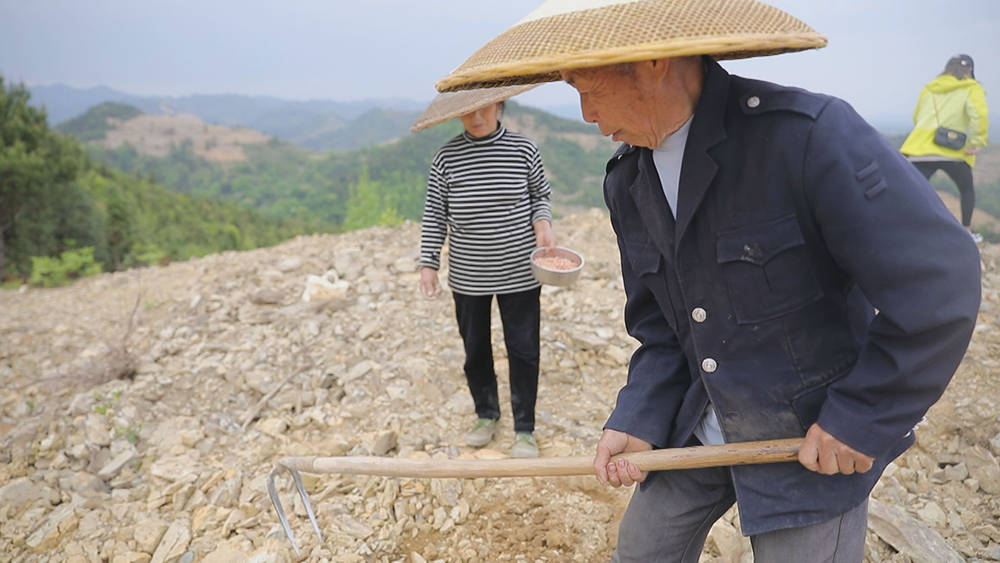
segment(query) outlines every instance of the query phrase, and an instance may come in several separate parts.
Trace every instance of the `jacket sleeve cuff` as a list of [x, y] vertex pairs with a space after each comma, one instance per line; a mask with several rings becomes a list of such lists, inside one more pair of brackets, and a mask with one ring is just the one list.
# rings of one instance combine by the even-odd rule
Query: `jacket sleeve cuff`
[[672, 421], [664, 421], [662, 404], [658, 407], [651, 402], [636, 396], [638, 390], [629, 389], [626, 385], [619, 393], [617, 404], [603, 428], [620, 431], [650, 443], [656, 448], [664, 448], [669, 442], [669, 437], [672, 430]]
[[821, 428], [848, 446], [870, 457], [878, 458], [890, 450], [892, 446], [904, 437], [905, 433], [898, 435], [893, 435], [886, 432], [877, 424], [858, 424], [860, 416], [835, 400], [828, 399], [821, 410], [817, 423]]

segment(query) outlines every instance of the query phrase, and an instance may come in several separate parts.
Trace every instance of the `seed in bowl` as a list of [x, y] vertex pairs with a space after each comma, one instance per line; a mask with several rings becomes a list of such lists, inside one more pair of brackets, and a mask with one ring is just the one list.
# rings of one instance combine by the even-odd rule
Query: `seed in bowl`
[[574, 260], [560, 256], [537, 256], [535, 259], [536, 264], [544, 268], [555, 271], [567, 271], [576, 268], [579, 264]]

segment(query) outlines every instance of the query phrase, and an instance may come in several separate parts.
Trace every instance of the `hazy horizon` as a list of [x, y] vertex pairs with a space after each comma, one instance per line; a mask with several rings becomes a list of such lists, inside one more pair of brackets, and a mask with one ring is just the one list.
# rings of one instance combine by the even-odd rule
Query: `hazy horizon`
[[[76, 88], [106, 87], [133, 95], [175, 97], [224, 94], [273, 97], [290, 101], [327, 100], [347, 102], [377, 99], [428, 101], [435, 95], [433, 84], [485, 43], [539, 5], [539, 0], [510, 0], [488, 10], [471, 8], [458, 0], [430, 0], [417, 4], [400, 0], [374, 0], [364, 3], [307, 1], [276, 5], [258, 0], [202, 2], [155, 0], [138, 3], [115, 0], [92, 3], [57, 0], [24, 3], [17, 0], [0, 0], [0, 73], [7, 82], [23, 82], [30, 86], [63, 84]], [[950, 55], [967, 52], [976, 60], [976, 76], [989, 93], [1000, 90], [1000, 1], [968, 0], [958, 9], [945, 9], [935, 0], [905, 2], [774, 0], [769, 3], [786, 10], [828, 37], [830, 45], [820, 50], [722, 63], [731, 72], [835, 95], [847, 100], [869, 119], [909, 117], [921, 86], [939, 73]], [[563, 83], [544, 84], [516, 99], [536, 107], [574, 107], [578, 102], [574, 91]]]

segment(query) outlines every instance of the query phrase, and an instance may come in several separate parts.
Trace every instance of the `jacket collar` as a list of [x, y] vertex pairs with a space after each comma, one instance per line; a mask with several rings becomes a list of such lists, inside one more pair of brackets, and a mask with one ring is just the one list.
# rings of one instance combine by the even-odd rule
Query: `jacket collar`
[[719, 167], [708, 151], [726, 138], [724, 119], [730, 84], [730, 76], [715, 60], [705, 57], [705, 77], [702, 92], [695, 110], [685, 149], [681, 170], [676, 227], [676, 240], [681, 239], [703, 199]]
[[701, 202], [718, 169], [718, 165], [707, 151], [726, 138], [724, 123], [725, 106], [728, 98], [730, 75], [712, 59], [705, 57], [705, 77], [702, 92], [696, 107], [685, 147], [679, 184], [679, 200], [675, 220], [668, 208], [661, 184], [653, 162], [651, 150], [627, 145], [621, 146], [608, 166], [609, 170], [617, 158], [638, 151], [637, 174], [629, 189], [651, 238], [661, 252], [668, 260], [673, 261], [675, 241], [680, 239]]
[[652, 241], [660, 252], [669, 261], [673, 263], [675, 222], [673, 215], [669, 209], [655, 165], [652, 158], [652, 151], [648, 149], [640, 149], [637, 155], [637, 173], [629, 190]]

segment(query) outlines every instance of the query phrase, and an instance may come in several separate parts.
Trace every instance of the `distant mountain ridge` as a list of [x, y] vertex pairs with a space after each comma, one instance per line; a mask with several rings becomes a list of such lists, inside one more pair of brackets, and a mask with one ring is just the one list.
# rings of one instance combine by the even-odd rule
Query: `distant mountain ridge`
[[45, 107], [51, 126], [86, 113], [91, 108], [105, 102], [114, 102], [132, 106], [149, 115], [192, 114], [209, 123], [234, 127], [250, 128], [313, 150], [347, 150], [384, 142], [404, 136], [424, 106], [423, 102], [401, 99], [374, 99], [342, 102], [326, 100], [294, 101], [264, 96], [253, 96], [230, 94], [180, 96], [139, 96], [104, 87], [80, 89], [59, 84], [30, 87], [32, 106]]
[[245, 118], [245, 113], [271, 111], [284, 107], [298, 107], [308, 111], [336, 113], [345, 119], [353, 119], [373, 108], [393, 109], [404, 111], [421, 111], [427, 102], [398, 98], [386, 98], [349, 101], [319, 100], [296, 101], [267, 96], [256, 96], [237, 94], [199, 94], [184, 96], [145, 96], [132, 94], [102, 86], [87, 88], [77, 88], [63, 84], [32, 86], [28, 88], [31, 93], [31, 105], [46, 108], [50, 122], [57, 123], [78, 115], [97, 104], [110, 101], [132, 105], [149, 114], [163, 113], [165, 107], [174, 111], [186, 111], [223, 123]]
[[[149, 115], [193, 114], [207, 122], [220, 125], [251, 128], [311, 150], [324, 151], [328, 150], [345, 151], [399, 139], [408, 134], [409, 128], [430, 101], [399, 98], [370, 99], [351, 101], [317, 100], [297, 101], [265, 96], [229, 94], [174, 96], [140, 96], [105, 87], [77, 88], [62, 84], [29, 86], [32, 106], [46, 108], [50, 125], [56, 125], [80, 116], [101, 103], [113, 102], [132, 106]], [[541, 107], [547, 113], [582, 124], [579, 107], [574, 103]]]

